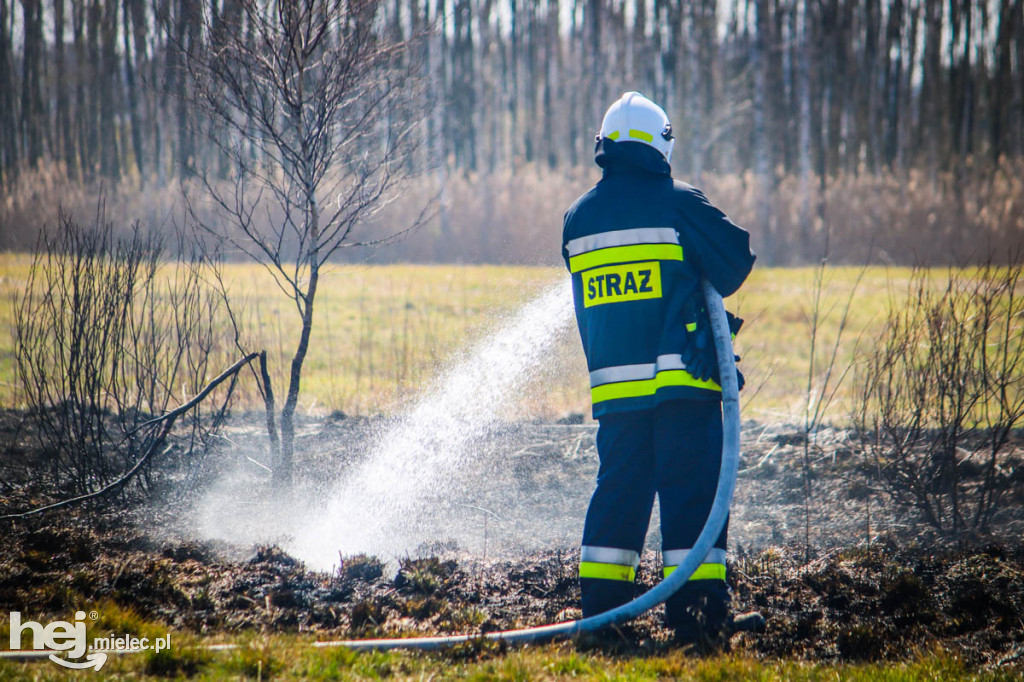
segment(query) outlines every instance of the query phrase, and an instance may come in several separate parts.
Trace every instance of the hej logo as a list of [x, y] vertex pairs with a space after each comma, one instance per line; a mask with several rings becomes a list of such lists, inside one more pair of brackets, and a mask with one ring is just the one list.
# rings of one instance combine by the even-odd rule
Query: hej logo
[[[71, 623], [64, 621], [55, 621], [45, 626], [35, 621], [22, 621], [20, 612], [10, 612], [10, 650], [22, 650], [22, 636], [27, 630], [32, 636], [32, 648], [38, 650], [66, 651], [71, 658], [81, 658], [87, 651], [87, 638], [85, 622], [86, 612], [78, 611], [75, 615], [75, 621]], [[103, 653], [92, 653], [82, 662], [72, 662], [50, 653], [50, 660], [65, 667], [82, 669], [92, 667], [98, 671], [106, 661], [107, 655]]]

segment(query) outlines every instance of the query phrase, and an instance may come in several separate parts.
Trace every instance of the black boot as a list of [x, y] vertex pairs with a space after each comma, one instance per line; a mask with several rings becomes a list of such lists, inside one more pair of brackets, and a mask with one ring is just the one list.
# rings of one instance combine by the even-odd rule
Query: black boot
[[595, 631], [580, 632], [575, 638], [576, 649], [583, 652], [598, 651], [605, 653], [627, 653], [635, 650], [640, 639], [639, 634], [632, 624], [627, 623], [604, 627]]
[[766, 628], [766, 621], [763, 615], [758, 612], [749, 612], [730, 616], [727, 622], [727, 630], [730, 635], [740, 632], [763, 632]]
[[678, 645], [692, 648], [697, 654], [709, 654], [727, 648], [729, 631], [728, 604], [728, 591], [724, 584], [718, 584], [716, 580], [714, 585], [700, 586], [692, 584], [684, 585], [677, 594], [670, 598], [666, 612], [666, 624], [675, 631], [675, 641]]
[[698, 612], [680, 621], [674, 629], [674, 641], [677, 645], [691, 650], [698, 655], [707, 655], [728, 649], [728, 637], [727, 630], [723, 627], [709, 623], [705, 615]]

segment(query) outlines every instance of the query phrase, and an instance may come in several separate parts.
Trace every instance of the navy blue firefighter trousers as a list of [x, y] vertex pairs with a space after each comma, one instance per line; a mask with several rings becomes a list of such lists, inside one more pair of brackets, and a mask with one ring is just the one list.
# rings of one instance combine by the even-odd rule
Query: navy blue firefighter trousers
[[[635, 596], [635, 577], [657, 492], [661, 515], [663, 574], [666, 578], [683, 560], [703, 528], [713, 503], [721, 463], [722, 429], [721, 403], [713, 400], [673, 400], [662, 403], [652, 410], [612, 414], [600, 418], [596, 442], [600, 461], [597, 484], [586, 515], [580, 569], [583, 617], [595, 615], [630, 601]], [[729, 596], [725, 580], [726, 523], [714, 547], [688, 582], [666, 603], [666, 625], [680, 628], [690, 606], [702, 604], [710, 621], [724, 620]]]

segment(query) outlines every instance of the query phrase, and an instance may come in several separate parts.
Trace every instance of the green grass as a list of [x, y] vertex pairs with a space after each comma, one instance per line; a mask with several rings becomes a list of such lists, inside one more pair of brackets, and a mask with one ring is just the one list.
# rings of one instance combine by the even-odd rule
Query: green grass
[[[199, 648], [204, 642], [187, 635], [175, 635], [171, 651], [109, 658], [101, 672], [104, 679], [151, 679], [186, 678], [196, 680], [246, 679], [313, 680], [441, 680], [502, 681], [575, 679], [600, 681], [682, 679], [712, 682], [731, 680], [794, 681], [907, 682], [919, 680], [1020, 680], [1018, 671], [986, 672], [968, 668], [957, 658], [942, 652], [924, 652], [905, 662], [865, 663], [816, 663], [794, 660], [758, 660], [744, 655], [723, 655], [707, 658], [695, 658], [673, 649], [653, 655], [612, 655], [576, 651], [569, 642], [502, 651], [493, 645], [442, 652], [357, 652], [342, 648], [312, 648], [308, 638], [291, 635], [253, 635], [234, 638], [242, 647], [233, 651], [209, 652]], [[95, 671], [72, 673], [46, 660], [23, 663], [0, 661], [0, 680], [95, 679]]]
[[[350, 414], [395, 413], [451, 364], [460, 361], [471, 342], [498, 331], [502, 321], [523, 303], [567, 275], [559, 268], [397, 265], [393, 266], [332, 266], [321, 280], [310, 352], [304, 369], [300, 412], [316, 414], [338, 409]], [[748, 322], [736, 341], [748, 387], [743, 393], [745, 417], [772, 420], [798, 420], [805, 404], [815, 269], [756, 269], [741, 292], [726, 303]], [[268, 350], [276, 394], [284, 395], [286, 371], [298, 338], [298, 314], [261, 266], [235, 263], [225, 270], [248, 348]], [[589, 413], [589, 394], [581, 348], [574, 327], [567, 327], [549, 361], [522, 388], [518, 414], [549, 419], [573, 412]], [[837, 366], [840, 373], [851, 366], [857, 344], [868, 348], [882, 327], [892, 294], [903, 295], [910, 270], [871, 268], [857, 287], [849, 322], [840, 346]], [[0, 406], [20, 405], [13, 350], [11, 297], [25, 288], [29, 257], [0, 254]], [[859, 268], [827, 268], [817, 355], [819, 366], [827, 360], [847, 295], [855, 288]], [[214, 367], [227, 367], [237, 356], [227, 326], [223, 324]], [[850, 407], [849, 391], [842, 388], [828, 414], [833, 421], [845, 421]], [[255, 408], [261, 404], [251, 375], [238, 388], [242, 406]]]

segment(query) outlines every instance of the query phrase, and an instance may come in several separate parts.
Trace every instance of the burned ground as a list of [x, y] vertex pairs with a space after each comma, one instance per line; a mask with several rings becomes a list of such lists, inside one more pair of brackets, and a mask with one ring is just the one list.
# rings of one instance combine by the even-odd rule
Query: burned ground
[[[543, 519], [563, 517], [566, 523], [541, 541], [515, 541], [516, 533], [494, 520], [489, 536], [461, 544], [444, 536], [412, 558], [351, 556], [329, 572], [312, 571], [277, 546], [197, 538], [193, 531], [201, 490], [168, 496], [164, 503], [115, 511], [88, 506], [36, 519], [5, 523], [0, 551], [0, 612], [19, 610], [39, 618], [62, 617], [79, 608], [116, 608], [176, 630], [212, 635], [251, 631], [309, 632], [322, 639], [488, 631], [541, 624], [579, 616], [575, 541], [561, 540], [578, 527], [596, 465], [590, 426], [538, 424], [502, 427], [517, 445], [498, 464], [492, 456], [479, 459], [480, 471], [502, 470], [504, 478], [493, 479], [503, 495], [467, 492], [462, 507], [493, 508], [514, 497], [525, 506], [544, 506]], [[842, 430], [823, 433], [815, 447], [809, 548], [804, 542], [804, 491], [799, 465], [804, 452], [799, 434], [780, 426], [745, 425], [744, 455], [732, 525], [730, 576], [737, 610], [760, 609], [768, 618], [767, 633], [734, 637], [732, 648], [765, 658], [788, 657], [818, 661], [900, 660], [939, 648], [977, 666], [1005, 668], [1024, 665], [1024, 545], [1020, 544], [1021, 499], [1013, 498], [992, 535], [952, 545], [931, 535], [908, 510], [896, 509], [866, 483], [854, 446]], [[12, 430], [8, 419], [2, 499], [5, 509], [21, 508], [46, 499], [23, 465], [32, 455], [30, 442]], [[337, 459], [352, 458], [372, 420], [337, 419], [306, 423], [305, 464], [323, 457], [324, 443], [350, 442]], [[629, 654], [657, 653], [671, 646], [656, 609], [631, 625]], [[644, 590], [655, 583], [658, 567], [655, 538], [644, 555], [638, 579]], [[212, 455], [206, 466], [225, 468], [227, 460]], [[240, 428], [229, 436], [236, 445], [250, 432]], [[529, 523], [516, 532], [534, 534]], [[485, 554], [473, 543], [488, 542]]]

